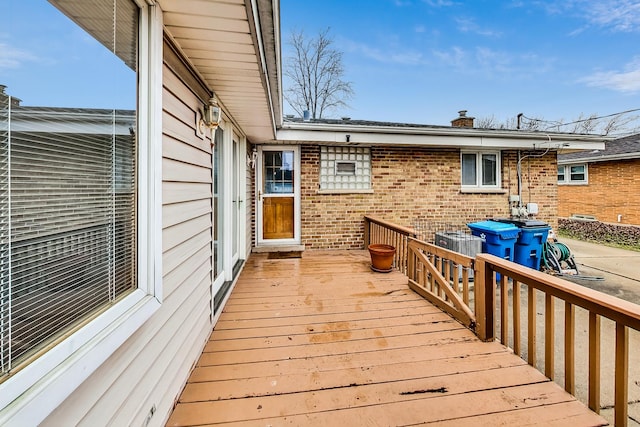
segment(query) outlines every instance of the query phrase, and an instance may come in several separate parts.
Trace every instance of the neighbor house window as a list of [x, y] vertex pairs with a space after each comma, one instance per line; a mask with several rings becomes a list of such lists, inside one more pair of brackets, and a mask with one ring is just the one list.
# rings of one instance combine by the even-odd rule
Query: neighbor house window
[[574, 164], [572, 165], [558, 165], [558, 184], [588, 184], [587, 164]]
[[320, 190], [369, 190], [371, 187], [370, 181], [371, 171], [370, 149], [366, 147], [321, 147], [320, 160]]
[[500, 152], [461, 152], [461, 179], [463, 188], [474, 189], [496, 189], [500, 188]]
[[[137, 189], [137, 102], [136, 97], [139, 8], [130, 0], [118, 0], [107, 8], [104, 1], [53, 1], [44, 7], [52, 16], [49, 28], [67, 25], [49, 36], [53, 39], [76, 31], [78, 25], [96, 39], [97, 43], [83, 39], [67, 72], [80, 78], [64, 80], [67, 94], [44, 104], [37, 99], [18, 101], [8, 96], [11, 86], [0, 100], [0, 164], [0, 216], [0, 380], [122, 299], [137, 288], [137, 224], [136, 211]], [[81, 77], [95, 87], [104, 86], [120, 95], [116, 108], [107, 108], [96, 92], [83, 99], [79, 83]], [[83, 71], [83, 65], [97, 60], [95, 55], [104, 55], [102, 66], [112, 66], [113, 80], [92, 76], [91, 68]], [[46, 82], [49, 72], [42, 70], [29, 70]], [[51, 79], [49, 88], [61, 83]], [[60, 12], [74, 20], [74, 25]]]

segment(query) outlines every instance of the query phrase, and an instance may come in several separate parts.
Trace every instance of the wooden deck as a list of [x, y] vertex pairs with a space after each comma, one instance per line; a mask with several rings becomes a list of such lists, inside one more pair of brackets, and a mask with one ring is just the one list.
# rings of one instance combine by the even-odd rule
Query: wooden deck
[[264, 254], [254, 254], [248, 261], [204, 351], [191, 376], [167, 425], [172, 426], [219, 425], [257, 425], [387, 426], [429, 424], [457, 426], [499, 425], [590, 426], [608, 423], [499, 343], [484, 343], [453, 319], [408, 289], [406, 277], [398, 272], [384, 274], [371, 272], [366, 251], [306, 251], [301, 259], [271, 260]]

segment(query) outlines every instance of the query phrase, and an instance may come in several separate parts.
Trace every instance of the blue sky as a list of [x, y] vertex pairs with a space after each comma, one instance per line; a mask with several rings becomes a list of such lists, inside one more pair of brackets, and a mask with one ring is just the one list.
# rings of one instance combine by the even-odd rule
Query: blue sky
[[[7, 93], [22, 100], [24, 105], [66, 107], [135, 109], [135, 73], [126, 67], [122, 61], [44, 0], [0, 0], [0, 84], [7, 86]], [[93, 78], [87, 79], [87, 74]]]
[[[329, 26], [335, 47], [344, 52], [345, 79], [353, 83], [356, 96], [350, 101], [351, 109], [337, 112], [333, 116], [348, 116], [357, 119], [448, 125], [461, 109], [478, 118], [494, 116], [500, 122], [522, 113], [529, 117], [568, 121], [577, 119], [580, 115], [602, 115], [640, 108], [640, 1], [620, 0], [461, 1], [449, 0], [331, 0], [315, 1], [281, 0], [283, 56], [287, 57], [287, 39], [292, 29], [303, 30], [307, 36], [313, 36]], [[285, 113], [294, 113], [290, 107], [285, 107]]]
[[[446, 125], [464, 108], [477, 118], [494, 116], [499, 123], [523, 112], [527, 117], [571, 121], [582, 115], [605, 115], [640, 107], [640, 1], [620, 0], [457, 1], [453, 0], [325, 0], [319, 1], [281, 0], [281, 24], [284, 58], [287, 54], [287, 38], [292, 29], [303, 29], [309, 36], [329, 27], [336, 47], [344, 52], [345, 78], [353, 83], [355, 93], [350, 109], [335, 112], [334, 117], [347, 116], [358, 119]], [[0, 0], [0, 84], [7, 85], [10, 94], [22, 99], [25, 105], [51, 105], [76, 107], [133, 108], [135, 85], [132, 73], [113, 55], [43, 0]], [[294, 112], [285, 106], [285, 114]], [[80, 78], [89, 74], [93, 79]]]

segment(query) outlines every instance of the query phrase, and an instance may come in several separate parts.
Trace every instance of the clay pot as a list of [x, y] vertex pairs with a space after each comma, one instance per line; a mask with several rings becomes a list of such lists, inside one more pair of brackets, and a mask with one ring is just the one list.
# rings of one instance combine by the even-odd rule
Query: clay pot
[[392, 271], [392, 267], [396, 250], [394, 246], [383, 244], [370, 244], [368, 248], [371, 258], [371, 266], [372, 270], [379, 272], [388, 272]]

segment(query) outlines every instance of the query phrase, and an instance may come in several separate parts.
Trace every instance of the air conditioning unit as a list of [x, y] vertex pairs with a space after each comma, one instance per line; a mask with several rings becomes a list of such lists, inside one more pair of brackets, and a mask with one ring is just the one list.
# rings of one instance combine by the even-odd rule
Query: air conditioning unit
[[[447, 249], [470, 257], [475, 258], [477, 254], [482, 252], [482, 245], [483, 241], [480, 237], [465, 233], [461, 231], [444, 231], [444, 232], [435, 232], [435, 242], [436, 246], [442, 247]], [[473, 279], [473, 271], [469, 271], [469, 280]], [[462, 273], [460, 270], [459, 275], [459, 281], [462, 277]], [[453, 276], [453, 270], [451, 273], [451, 279]]]

